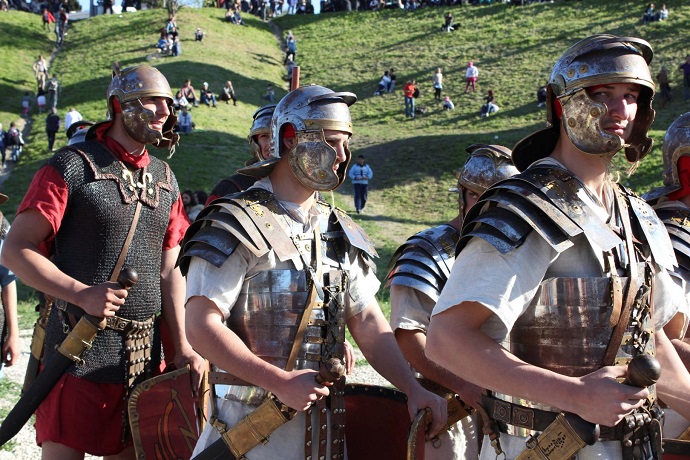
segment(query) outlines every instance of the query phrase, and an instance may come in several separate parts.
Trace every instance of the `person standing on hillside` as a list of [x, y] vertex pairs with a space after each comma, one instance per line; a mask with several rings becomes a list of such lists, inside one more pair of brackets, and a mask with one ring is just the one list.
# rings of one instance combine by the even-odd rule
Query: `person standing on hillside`
[[469, 93], [470, 87], [472, 88], [473, 92], [476, 92], [476, 84], [479, 72], [476, 66], [474, 66], [473, 62], [469, 61], [467, 66], [466, 73], [466, 85], [465, 94]]
[[690, 101], [690, 54], [686, 54], [685, 62], [678, 67], [681, 70], [683, 70], [684, 85], [685, 91], [685, 99]]
[[432, 83], [434, 90], [434, 98], [437, 100], [441, 100], [441, 95], [443, 87], [443, 79], [442, 70], [439, 66], [434, 73], [432, 77]]
[[33, 63], [32, 67], [35, 73], [36, 82], [39, 89], [45, 89], [46, 80], [48, 76], [48, 63], [43, 56], [44, 55], [39, 55], [38, 59]]
[[415, 93], [418, 91], [416, 87], [416, 80], [410, 80], [404, 85], [403, 89], [405, 109], [404, 111], [407, 118], [415, 118]]
[[[180, 264], [187, 277], [187, 332], [191, 344], [213, 363], [216, 371], [209, 375], [210, 382], [233, 382], [215, 400], [216, 427], [209, 423], [196, 444], [196, 456], [228, 431], [226, 440], [241, 436], [234, 428], [261, 403], [280, 408], [268, 392], [290, 408], [288, 421], [271, 433], [263, 433], [266, 442], [250, 449], [248, 457], [257, 460], [316, 458], [344, 459], [345, 411], [342, 376], [346, 325], [372, 366], [407, 395], [410, 416], [429, 406], [433, 414], [432, 435], [439, 430], [446, 415], [445, 400], [423, 389], [413, 377], [397, 347], [391, 331], [374, 297], [378, 286], [371, 259], [375, 252], [370, 238], [345, 213], [318, 199], [317, 193], [333, 190], [344, 181], [350, 154], [348, 142], [353, 129], [349, 110], [357, 96], [311, 84], [291, 91], [277, 105], [271, 121], [272, 147], [270, 158], [245, 168], [246, 172], [265, 176], [244, 192], [216, 200], [200, 214], [185, 236]], [[235, 454], [237, 458], [248, 453], [246, 448]], [[300, 167], [307, 160], [312, 168]]]
[[[11, 151], [11, 160], [14, 162], [18, 161], [21, 152], [24, 144], [25, 144], [21, 130], [16, 127], [14, 122], [11, 122], [6, 136], [6, 146], [10, 147]], [[2, 167], [5, 168], [5, 162], [3, 161]]]
[[7, 131], [4, 130], [3, 127], [2, 123], [0, 123], [0, 150], [1, 164], [3, 169], [4, 169], [6, 156], [6, 151], [8, 140]]
[[458, 394], [464, 403], [465, 415], [461, 420], [425, 444], [425, 460], [476, 459], [479, 451], [479, 442], [477, 420], [470, 407], [478, 407], [481, 399], [481, 389], [440, 367], [424, 356], [427, 330], [433, 308], [446, 283], [455, 259], [455, 247], [459, 239], [464, 217], [480, 196], [490, 185], [515, 175], [518, 171], [512, 164], [509, 149], [496, 145], [474, 144], [467, 148], [469, 156], [465, 164], [458, 172], [457, 187], [450, 190], [458, 194], [458, 215], [448, 223], [421, 231], [410, 238], [396, 250], [389, 264], [386, 288], [390, 287], [391, 318], [390, 323], [401, 351], [421, 380], [435, 382], [438, 394]]
[[[184, 280], [175, 265], [181, 239], [188, 225], [175, 177], [167, 164], [148, 153], [146, 145], [172, 150], [178, 138], [172, 132], [176, 117], [171, 112], [172, 93], [165, 77], [154, 67], [141, 65], [122, 69], [116, 66], [107, 93], [108, 120], [90, 127], [85, 141], [60, 149], [36, 174], [20, 206], [2, 251], [2, 264], [14, 271], [24, 283], [55, 298], [46, 328], [43, 364], [48, 366], [77, 319], [85, 313], [107, 320], [107, 326], [97, 334], [91, 347], [82, 354], [80, 365], [71, 365], [36, 410], [36, 438], [45, 459], [80, 459], [86, 453], [125, 460], [135, 458], [126, 415], [127, 398], [134, 386], [152, 375], [159, 368], [161, 348], [157, 318], [160, 314], [169, 327], [174, 347], [174, 364], [178, 369], [190, 364], [196, 387], [206, 364], [186, 340], [184, 325]], [[123, 265], [138, 272], [138, 282], [128, 290], [114, 281]]]
[[367, 201], [368, 193], [368, 182], [373, 178], [373, 172], [369, 165], [365, 163], [365, 158], [363, 155], [359, 155], [356, 163], [350, 168], [349, 175], [354, 188], [354, 203], [357, 214], [362, 213]]
[[657, 76], [658, 81], [661, 89], [661, 95], [659, 103], [659, 108], [662, 109], [671, 99], [671, 89], [667, 72], [667, 68], [664, 64], [661, 69]]
[[68, 130], [71, 125], [76, 122], [82, 121], [83, 117], [82, 116], [74, 107], [70, 107], [68, 111], [65, 115], [65, 130]]
[[[636, 164], [650, 152], [653, 140], [647, 136], [655, 114], [652, 105], [655, 87], [649, 68], [654, 53], [648, 42], [638, 38], [601, 34], [588, 37], [572, 45], [556, 62], [550, 75], [547, 105], [547, 127], [521, 140], [513, 149], [512, 158], [521, 174], [490, 187], [466, 217], [451, 275], [434, 309], [427, 337], [426, 356], [449, 371], [489, 391], [482, 399], [489, 434], [482, 446], [481, 459], [516, 458], [532, 447], [535, 457], [593, 459], [662, 458], [659, 398], [684, 416], [690, 416], [690, 377], [662, 327], [676, 315], [684, 294], [669, 274], [677, 263], [667, 233], [651, 208], [633, 192], [614, 181], [611, 162], [621, 148], [628, 162]], [[654, 386], [655, 371], [643, 365], [628, 372], [627, 363], [655, 355], [662, 372]], [[620, 383], [630, 373], [631, 385]]]
[[[17, 292], [16, 275], [4, 266], [0, 264], [0, 298], [2, 305], [0, 309], [0, 348], [2, 355], [0, 359], [0, 379], [3, 377], [4, 367], [9, 367], [16, 364], [21, 354], [21, 345], [19, 335], [19, 330], [17, 308]], [[1, 253], [4, 240], [10, 228], [10, 224], [0, 211], [0, 255]], [[0, 193], [0, 204], [5, 203], [9, 198], [5, 195]]]
[[61, 89], [61, 85], [56, 73], [53, 73], [51, 78], [47, 81], [48, 103], [49, 108], [57, 108], [58, 101], [58, 97], [60, 93]]
[[46, 118], [46, 132], [48, 139], [48, 148], [50, 151], [54, 151], [54, 147], [55, 137], [60, 127], [60, 118], [57, 113], [57, 108], [51, 108], [50, 112]]

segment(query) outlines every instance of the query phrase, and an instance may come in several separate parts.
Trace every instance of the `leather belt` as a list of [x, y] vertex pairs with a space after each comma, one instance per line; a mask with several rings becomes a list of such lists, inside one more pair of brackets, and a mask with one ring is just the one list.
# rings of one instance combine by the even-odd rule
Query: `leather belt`
[[255, 386], [255, 385], [226, 372], [210, 371], [208, 374], [208, 383], [212, 385], [218, 385], [216, 384], [225, 385], [250, 386]]
[[[534, 431], [544, 431], [549, 425], [555, 421], [559, 413], [531, 408], [501, 400], [493, 396], [482, 395], [482, 405], [490, 417], [497, 421], [527, 429]], [[615, 427], [610, 427], [600, 426], [601, 432], [598, 440], [620, 440], [623, 434], [623, 429], [620, 423]]]
[[482, 395], [482, 404], [490, 417], [497, 421], [535, 431], [543, 431], [554, 421], [559, 413], [530, 408], [504, 401], [493, 396]]

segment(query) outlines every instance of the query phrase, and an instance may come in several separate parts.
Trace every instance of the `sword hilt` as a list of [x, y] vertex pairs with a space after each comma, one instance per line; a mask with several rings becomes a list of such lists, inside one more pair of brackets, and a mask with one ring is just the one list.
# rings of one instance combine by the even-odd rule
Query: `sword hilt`
[[335, 382], [345, 375], [346, 369], [341, 359], [334, 357], [322, 362], [320, 366], [319, 373], [315, 377], [316, 383], [323, 384], [327, 382]]
[[661, 367], [659, 361], [653, 356], [644, 354], [635, 356], [628, 365], [628, 375], [623, 383], [630, 386], [644, 388], [652, 385], [656, 383], [660, 377], [661, 373]]
[[129, 289], [135, 285], [139, 281], [138, 273], [133, 268], [129, 267], [124, 267], [118, 276], [117, 281], [124, 289]]

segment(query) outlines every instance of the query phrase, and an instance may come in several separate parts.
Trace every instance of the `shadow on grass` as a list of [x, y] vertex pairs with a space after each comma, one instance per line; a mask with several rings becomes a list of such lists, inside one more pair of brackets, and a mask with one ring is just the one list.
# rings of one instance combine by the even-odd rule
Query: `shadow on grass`
[[[217, 94], [221, 92], [221, 88], [227, 80], [231, 80], [235, 89], [258, 88], [265, 88], [269, 83], [274, 84], [269, 79], [261, 80], [248, 78], [218, 65], [212, 65], [188, 62], [181, 57], [155, 61], [155, 67], [165, 75], [174, 93], [179, 89], [187, 78], [191, 79], [197, 93], [201, 87], [201, 82], [208, 81], [211, 89]], [[99, 91], [83, 91], [82, 88], [107, 88], [111, 80], [111, 70], [104, 70], [103, 75], [88, 79], [82, 80], [75, 84], [63, 86], [62, 92], [66, 95], [73, 94], [79, 94], [78, 101], [67, 97], [64, 101], [66, 105], [78, 103], [83, 104], [102, 100], [103, 94]], [[262, 90], [252, 91], [240, 91], [240, 102], [262, 106], [267, 102], [262, 97]], [[141, 57], [119, 61], [121, 68], [146, 63], [146, 54]], [[287, 93], [281, 88], [275, 87], [276, 102]], [[3, 85], [0, 85], [3, 94], [9, 94], [4, 92]], [[22, 94], [19, 90], [19, 102]], [[11, 90], [15, 89], [7, 87]]]

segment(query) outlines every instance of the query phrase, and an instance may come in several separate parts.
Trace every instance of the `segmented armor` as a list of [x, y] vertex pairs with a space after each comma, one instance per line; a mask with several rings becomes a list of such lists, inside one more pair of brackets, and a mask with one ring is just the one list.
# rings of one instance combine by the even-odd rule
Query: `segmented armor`
[[[549, 267], [531, 303], [516, 322], [504, 344], [513, 354], [531, 364], [570, 376], [582, 376], [609, 364], [624, 365], [634, 356], [641, 353], [654, 354], [653, 326], [650, 293], [652, 281], [652, 262], [670, 269], [675, 263], [662, 225], [651, 208], [642, 200], [624, 187], [615, 184], [624, 207], [621, 211], [630, 214], [634, 251], [627, 247], [621, 215], [617, 212], [613, 228], [603, 222], [582, 199], [584, 185], [568, 171], [551, 165], [534, 165], [528, 170], [489, 189], [468, 214], [458, 246], [459, 252], [473, 236], [482, 238], [504, 254], [521, 245], [532, 231], [536, 231], [559, 255], [577, 244], [588, 244], [595, 254], [603, 252], [604, 268], [599, 277], [563, 277], [558, 274], [572, 272], [556, 259]], [[615, 315], [614, 300], [630, 281], [623, 273], [637, 274], [634, 301], [630, 310], [630, 320], [613, 363], [604, 363], [604, 356], [618, 320]], [[505, 399], [536, 408], [554, 411], [558, 409], [501, 395]], [[526, 435], [514, 427], [507, 431], [512, 434]], [[635, 254], [635, 260], [630, 261], [630, 252]], [[653, 388], [650, 402], [655, 398]]]
[[[310, 267], [314, 259], [311, 248], [314, 243], [314, 235], [309, 233], [291, 237], [282, 230], [276, 215], [285, 213], [273, 195], [263, 189], [252, 189], [239, 194], [218, 199], [201, 213], [184, 238], [180, 264], [184, 274], [187, 270], [191, 257], [199, 257], [219, 268], [241, 243], [259, 257], [273, 250], [281, 261], [291, 260], [294, 268], [285, 270], [267, 270], [245, 280], [239, 297], [227, 321], [228, 327], [240, 336], [252, 352], [279, 367], [284, 368], [299, 324], [300, 316], [306, 305], [312, 273], [319, 271], [319, 267]], [[296, 369], [307, 368], [317, 369], [322, 357], [327, 355], [327, 343], [317, 337], [325, 337], [329, 324], [328, 309], [342, 313], [343, 293], [347, 291], [347, 273], [351, 263], [347, 250], [348, 243], [362, 250], [359, 255], [373, 268], [370, 256], [376, 254], [371, 241], [361, 228], [343, 212], [323, 202], [318, 202], [322, 268], [323, 277], [316, 281], [322, 286], [323, 296], [313, 311], [298, 357]], [[343, 334], [337, 332], [339, 342], [338, 347], [342, 346]], [[344, 321], [336, 327], [344, 328]]]
[[412, 236], [396, 250], [387, 269], [388, 275], [386, 287], [394, 285], [402, 285], [411, 287], [422, 292], [436, 302], [447, 280], [455, 260], [455, 248], [460, 236], [460, 232], [450, 225], [445, 224], [424, 230]]
[[[65, 217], [55, 237], [52, 261], [66, 274], [88, 285], [100, 284], [109, 280], [131, 225], [137, 201], [142, 203], [140, 219], [147, 224], [145, 229], [137, 227], [124, 264], [137, 270], [140, 280], [130, 290], [125, 303], [118, 312], [118, 317], [144, 323], [161, 310], [160, 272], [163, 241], [172, 207], [179, 197], [179, 191], [174, 175], [166, 163], [152, 156], [149, 166], [131, 172], [122, 162], [114, 160], [113, 154], [99, 143], [89, 141], [66, 148], [52, 157], [47, 164], [55, 169], [64, 179], [67, 185], [69, 196]], [[86, 350], [82, 356], [84, 362], [71, 368], [69, 372], [76, 376], [99, 382], [124, 383], [128, 377], [123, 331], [107, 328], [98, 334], [91, 349]], [[65, 311], [68, 303], [57, 298], [49, 318], [46, 332], [45, 359], [49, 360], [65, 337], [69, 322]], [[154, 340], [154, 350], [159, 349], [159, 339]], [[153, 328], [147, 328], [153, 341]], [[100, 239], [98, 235], [110, 235]]]
[[678, 202], [665, 202], [654, 207], [659, 218], [665, 226], [670, 238], [679, 266], [686, 270], [690, 270], [690, 209]]
[[[360, 249], [357, 254], [370, 269], [375, 269], [370, 257], [376, 255], [373, 244], [364, 231], [343, 212], [323, 202], [317, 202], [318, 222], [313, 232], [293, 234], [284, 231], [280, 220], [286, 212], [271, 192], [255, 188], [241, 193], [220, 198], [202, 212], [186, 234], [179, 263], [183, 272], [187, 272], [192, 257], [198, 257], [219, 268], [241, 243], [258, 258], [272, 250], [280, 261], [290, 261], [288, 268], [263, 270], [245, 278], [239, 295], [226, 321], [227, 326], [244, 342], [252, 353], [277, 367], [286, 369], [311, 290], [315, 289], [317, 296], [296, 356], [295, 369], [319, 369], [322, 362], [332, 358], [342, 359], [345, 336], [345, 297], [348, 293], [350, 268], [355, 261], [350, 260], [350, 245]], [[332, 458], [343, 458], [344, 420], [344, 404], [341, 379], [335, 386], [327, 403], [332, 412]], [[326, 442], [328, 430], [325, 407], [312, 415], [308, 410], [305, 452], [312, 452], [312, 439]], [[259, 404], [267, 394], [263, 389], [245, 385], [229, 385], [224, 399], [251, 404]], [[319, 453], [326, 452], [325, 446], [319, 446]]]

